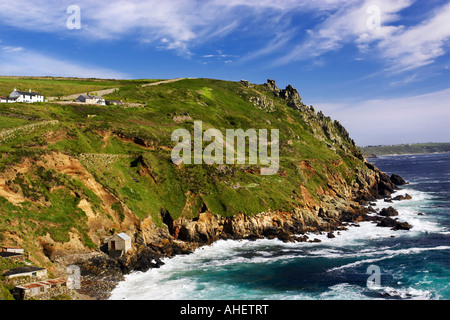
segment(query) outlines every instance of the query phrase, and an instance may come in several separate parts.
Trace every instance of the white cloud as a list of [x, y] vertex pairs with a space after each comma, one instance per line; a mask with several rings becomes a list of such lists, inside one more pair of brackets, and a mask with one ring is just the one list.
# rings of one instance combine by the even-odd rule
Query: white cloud
[[[291, 61], [309, 59], [309, 58], [319, 56], [330, 51], [335, 51], [347, 44], [356, 43], [363, 52], [369, 48], [368, 44], [383, 38], [389, 37], [398, 27], [389, 26], [386, 24], [395, 21], [399, 18], [397, 13], [411, 5], [414, 0], [367, 0], [361, 3], [350, 1], [345, 3], [336, 10], [331, 13], [323, 22], [319, 24], [312, 30], [307, 30], [308, 38], [302, 43], [298, 45], [290, 52], [278, 60], [278, 64], [284, 64]], [[368, 24], [372, 19], [374, 13], [368, 12], [368, 8], [375, 5], [379, 10], [382, 27], [378, 29], [370, 29]]]
[[131, 35], [141, 41], [148, 43], [161, 43], [167, 48], [188, 51], [191, 46], [225, 36], [230, 33], [246, 26], [247, 19], [260, 19], [261, 23], [267, 23], [268, 16], [272, 16], [274, 20], [282, 21], [284, 14], [297, 10], [314, 11], [330, 10], [348, 2], [353, 2], [357, 0], [322, 0], [318, 1], [274, 0], [172, 0], [168, 1], [152, 0], [143, 1], [139, 0], [101, 0], [97, 1], [85, 0], [79, 0], [75, 3], [81, 8], [82, 31], [69, 31], [66, 27], [66, 20], [71, 15], [66, 12], [67, 7], [74, 4], [72, 0], [37, 0], [31, 2], [27, 0], [0, 1], [0, 20], [4, 24], [28, 30], [79, 35], [85, 40], [114, 39], [126, 37]]
[[385, 99], [375, 99], [362, 101], [323, 103], [314, 103], [316, 109], [321, 110], [327, 115], [341, 122], [347, 129], [358, 145], [385, 144], [391, 144], [421, 142], [450, 142], [450, 132], [448, 128], [448, 122], [450, 118], [450, 109], [447, 104], [450, 99], [450, 88], [439, 91], [415, 96]]
[[[429, 18], [416, 25], [407, 27], [398, 24], [401, 20], [400, 12], [413, 4], [415, 0], [368, 0], [357, 4], [351, 3], [338, 9], [312, 30], [308, 30], [307, 39], [277, 61], [278, 64], [285, 64], [292, 61], [309, 59], [331, 51], [337, 51], [345, 45], [355, 44], [362, 54], [384, 61], [389, 71], [405, 71], [433, 63], [437, 57], [445, 54], [450, 36], [450, 29], [447, 24], [450, 19], [450, 3], [435, 9]], [[375, 6], [380, 9], [381, 27], [371, 29], [368, 25], [374, 14], [366, 10], [371, 6]]]
[[226, 13], [233, 7], [219, 6], [212, 1], [188, 0], [174, 0], [166, 1], [152, 0], [146, 1], [130, 0], [126, 1], [118, 0], [99, 1], [79, 0], [75, 3], [81, 8], [81, 30], [68, 30], [66, 22], [70, 15], [66, 11], [68, 6], [74, 4], [73, 1], [64, 0], [60, 1], [53, 0], [39, 1], [16, 0], [0, 2], [0, 21], [4, 24], [27, 30], [48, 32], [81, 37], [86, 41], [98, 40], [122, 39], [130, 36], [145, 43], [161, 43], [165, 48], [189, 51], [188, 47], [198, 41], [203, 41], [212, 37], [220, 37], [235, 29], [238, 24], [230, 20], [232, 15]]
[[405, 28], [393, 33], [392, 36], [383, 38], [377, 47], [384, 58], [393, 60], [392, 69], [396, 71], [402, 71], [427, 65], [434, 62], [436, 58], [445, 54], [445, 49], [450, 39], [450, 29], [447, 22], [450, 21], [450, 2], [434, 12], [432, 17], [418, 25], [410, 28]]
[[[82, 30], [68, 30], [66, 26], [67, 18], [71, 15], [66, 12], [67, 7], [74, 4], [72, 0], [17, 0], [0, 2], [0, 23], [23, 29], [55, 33], [80, 38], [84, 41], [109, 40], [130, 38], [146, 43], [154, 44], [159, 48], [175, 50], [190, 58], [192, 49], [196, 46], [222, 38], [232, 33], [247, 33], [248, 37], [257, 37], [258, 47], [240, 59], [246, 61], [271, 54], [283, 54], [277, 59], [275, 64], [286, 64], [293, 61], [312, 59], [331, 51], [336, 51], [347, 45], [355, 45], [360, 51], [366, 61], [368, 57], [384, 60], [388, 68], [394, 71], [401, 71], [426, 65], [445, 53], [450, 33], [447, 23], [450, 19], [450, 4], [442, 5], [425, 21], [414, 26], [401, 26], [401, 12], [415, 3], [418, 0], [304, 0], [172, 0], [168, 1], [152, 0], [143, 1], [139, 0], [77, 0], [77, 4], [81, 9]], [[318, 21], [317, 25], [309, 30], [301, 30], [290, 20], [293, 14], [307, 14]], [[372, 14], [366, 10], [372, 6], [380, 9], [382, 28], [369, 30], [368, 22]], [[266, 37], [266, 45], [259, 40]], [[300, 35], [306, 37], [304, 41], [299, 40]]]
[[129, 78], [130, 76], [126, 74], [112, 70], [97, 67], [79, 63], [46, 56], [42, 54], [19, 47], [0, 46], [0, 68], [2, 75], [29, 76], [56, 76], [71, 77], [94, 78], [107, 78], [120, 79]]

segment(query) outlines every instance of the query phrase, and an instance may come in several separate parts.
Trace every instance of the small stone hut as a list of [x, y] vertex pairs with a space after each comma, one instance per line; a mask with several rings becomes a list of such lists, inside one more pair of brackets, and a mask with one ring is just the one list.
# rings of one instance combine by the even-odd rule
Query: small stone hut
[[13, 295], [16, 300], [27, 300], [33, 298], [47, 300], [54, 296], [62, 294], [68, 294], [71, 290], [67, 286], [67, 281], [64, 279], [58, 278], [60, 279], [51, 279], [43, 281], [25, 284], [24, 285], [16, 286], [13, 290]]
[[34, 266], [27, 266], [23, 267], [20, 267], [11, 269], [2, 274], [7, 279], [11, 279], [21, 277], [29, 277], [33, 279], [46, 279], [47, 277], [47, 270], [44, 268], [42, 268]]
[[128, 252], [131, 248], [131, 237], [124, 233], [119, 233], [108, 239], [108, 252], [120, 251], [124, 253]]

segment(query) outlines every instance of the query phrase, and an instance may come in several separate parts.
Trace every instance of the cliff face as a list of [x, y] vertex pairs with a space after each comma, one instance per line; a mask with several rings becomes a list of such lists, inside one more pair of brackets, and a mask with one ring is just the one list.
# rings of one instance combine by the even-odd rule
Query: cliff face
[[[113, 93], [109, 99], [145, 102], [145, 107], [135, 108], [52, 104], [1, 106], [0, 119], [8, 130], [0, 130], [0, 224], [2, 244], [20, 246], [27, 249], [33, 262], [53, 268], [53, 263], [74, 254], [97, 253], [108, 237], [123, 231], [133, 238], [133, 249], [128, 256], [112, 263], [122, 272], [151, 265], [152, 257], [169, 256], [218, 239], [255, 239], [263, 237], [278, 238], [284, 241], [314, 241], [298, 234], [319, 231], [330, 232], [342, 228], [344, 222], [366, 219], [367, 210], [360, 205], [375, 199], [389, 196], [396, 188], [390, 178], [365, 160], [342, 125], [303, 103], [297, 90], [291, 86], [280, 90], [272, 79], [261, 85], [204, 79], [193, 79], [153, 86], [127, 86]], [[215, 128], [223, 132], [227, 129], [278, 129], [280, 133], [280, 165], [277, 174], [270, 176], [260, 175], [260, 165], [247, 164], [217, 165], [175, 165], [171, 160], [171, 151], [175, 144], [171, 139], [172, 132], [179, 127], [193, 132], [195, 120], [202, 120], [204, 129]]]
[[327, 185], [327, 189], [323, 190], [323, 194], [318, 201], [312, 198], [305, 188], [300, 187], [299, 193], [303, 192], [304, 206], [294, 208], [289, 212], [279, 211], [263, 212], [256, 215], [248, 216], [241, 213], [232, 217], [223, 217], [213, 214], [209, 211], [201, 212], [197, 219], [189, 219], [181, 217], [174, 221], [170, 219], [166, 222], [173, 238], [185, 241], [199, 243], [210, 243], [219, 239], [242, 239], [275, 238], [285, 241], [304, 241], [308, 238], [298, 238], [293, 235], [314, 232], [330, 232], [341, 229], [344, 222], [352, 222], [365, 220], [369, 211], [365, 206], [370, 201], [387, 197], [398, 188], [391, 180], [389, 176], [373, 167], [370, 163], [366, 163], [367, 168], [357, 172], [357, 182], [350, 186], [343, 180]]
[[[397, 188], [389, 176], [379, 170], [365, 160], [347, 131], [338, 121], [333, 121], [320, 112], [316, 113], [312, 106], [308, 107], [301, 102], [301, 98], [297, 90], [290, 85], [283, 89], [279, 89], [274, 80], [269, 79], [264, 85], [274, 96], [285, 101], [287, 106], [297, 111], [299, 116], [308, 126], [310, 131], [317, 140], [324, 141], [327, 147], [335, 153], [338, 149], [353, 158], [357, 164], [354, 169], [354, 181], [350, 183], [344, 179], [342, 175], [332, 173], [326, 176], [327, 185], [320, 190], [321, 196], [315, 200], [304, 186], [300, 186], [297, 191], [303, 200], [301, 206], [293, 207], [290, 212], [278, 211], [263, 212], [256, 215], [248, 216], [241, 213], [232, 217], [223, 217], [213, 214], [209, 211], [201, 212], [197, 219], [188, 219], [181, 217], [174, 221], [170, 219], [165, 221], [173, 238], [185, 241], [203, 243], [209, 243], [219, 239], [254, 239], [266, 237], [273, 238], [277, 237], [285, 241], [302, 241], [306, 238], [296, 238], [293, 234], [302, 234], [313, 231], [331, 231], [341, 228], [343, 222], [363, 220], [368, 211], [362, 206], [373, 200], [390, 196]], [[308, 161], [303, 161], [301, 166], [303, 170], [314, 172]], [[342, 165], [342, 160], [333, 163], [337, 166]], [[266, 98], [259, 105], [267, 105]], [[263, 108], [268, 112], [273, 112], [272, 108]]]

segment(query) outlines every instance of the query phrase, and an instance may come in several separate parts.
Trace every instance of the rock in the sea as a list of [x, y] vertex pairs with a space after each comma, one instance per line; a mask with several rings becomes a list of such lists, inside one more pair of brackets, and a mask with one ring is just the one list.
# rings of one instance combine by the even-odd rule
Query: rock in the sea
[[388, 217], [386, 217], [377, 224], [378, 227], [389, 227], [393, 229], [391, 230], [408, 230], [412, 228], [412, 227], [409, 223], [405, 222], [398, 222], [398, 221]]
[[287, 242], [294, 242], [295, 240], [292, 233], [291, 233], [287, 231], [281, 231], [278, 235], [278, 239], [286, 243]]
[[412, 227], [413, 226], [406, 222], [398, 222], [396, 226], [392, 229], [395, 230], [410, 230]]
[[396, 185], [404, 185], [408, 183], [400, 176], [396, 174], [392, 174], [390, 178], [392, 182]]
[[404, 194], [406, 195], [399, 195], [391, 199], [394, 200], [398, 201], [405, 200], [410, 200], [413, 198], [408, 194]]
[[395, 228], [397, 224], [397, 221], [391, 218], [385, 217], [387, 218], [382, 219], [377, 225], [379, 227], [388, 227]]
[[397, 216], [398, 214], [397, 210], [396, 210], [391, 206], [387, 208], [383, 208], [380, 212], [379, 215], [387, 217], [393, 216]]

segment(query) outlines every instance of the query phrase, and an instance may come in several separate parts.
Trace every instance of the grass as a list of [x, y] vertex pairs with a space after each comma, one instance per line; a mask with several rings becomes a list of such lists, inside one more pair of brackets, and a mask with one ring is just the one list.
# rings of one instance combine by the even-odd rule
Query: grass
[[113, 88], [125, 86], [134, 86], [147, 83], [155, 82], [156, 80], [140, 79], [142, 80], [114, 80], [92, 79], [82, 79], [70, 78], [72, 79], [45, 77], [41, 78], [29, 77], [20, 77], [10, 78], [0, 77], [0, 95], [8, 96], [15, 88], [20, 91], [28, 91], [28, 89], [39, 92], [46, 97], [57, 97], [86, 92], [93, 92]]
[[[140, 87], [141, 80], [117, 81], [42, 79], [0, 79], [0, 88], [20, 83], [49, 95], [65, 94], [120, 85], [120, 89], [107, 97], [108, 99], [145, 102], [146, 106], [141, 108], [125, 108], [118, 106], [60, 105], [51, 103], [0, 105], [0, 128], [15, 128], [31, 121], [58, 120], [58, 125], [40, 128], [0, 144], [0, 172], [4, 172], [26, 159], [34, 163], [46, 153], [59, 152], [78, 158], [101, 185], [119, 200], [111, 206], [120, 219], [124, 221], [124, 212], [121, 204], [125, 204], [140, 220], [150, 216], [157, 226], [163, 226], [161, 212], [169, 212], [173, 219], [180, 217], [195, 218], [206, 206], [214, 215], [231, 216], [241, 213], [251, 215], [272, 210], [290, 211], [305, 204], [298, 191], [303, 185], [315, 200], [320, 201], [318, 194], [327, 189], [332, 175], [339, 176], [349, 183], [355, 180], [355, 168], [365, 167], [354, 153], [343, 151], [355, 147], [343, 137], [341, 145], [335, 145], [335, 151], [326, 146], [335, 143], [323, 135], [317, 138], [325, 121], [338, 136], [340, 128], [334, 128], [331, 121], [316, 119], [307, 123], [299, 112], [287, 106], [285, 101], [275, 97], [261, 85], [249, 89], [239, 83], [208, 79], [188, 79], [156, 86]], [[9, 187], [21, 192], [28, 201], [16, 206], [0, 197], [0, 231], [13, 231], [23, 239], [35, 239], [48, 233], [56, 242], [67, 243], [69, 231], [78, 233], [86, 246], [92, 248], [98, 246], [88, 236], [87, 216], [78, 206], [81, 199], [87, 199], [97, 213], [108, 219], [102, 211], [102, 200], [79, 180], [32, 164], [26, 173], [18, 175]], [[171, 134], [175, 129], [184, 128], [192, 133], [194, 120], [202, 121], [204, 130], [215, 127], [225, 135], [226, 129], [278, 129], [280, 133], [280, 167], [277, 175], [261, 176], [257, 165], [184, 165], [177, 167], [171, 161], [171, 149], [177, 144], [171, 141]], [[269, 113], [253, 105], [249, 98], [262, 95], [274, 102], [275, 111]], [[173, 119], [178, 115], [189, 116], [181, 124]], [[308, 161], [311, 171], [301, 169], [301, 161]], [[46, 137], [54, 135], [62, 137], [53, 141]], [[112, 160], [105, 160], [107, 155], [118, 155]], [[11, 227], [12, 221], [19, 226]], [[92, 156], [83, 158], [84, 153]]]

